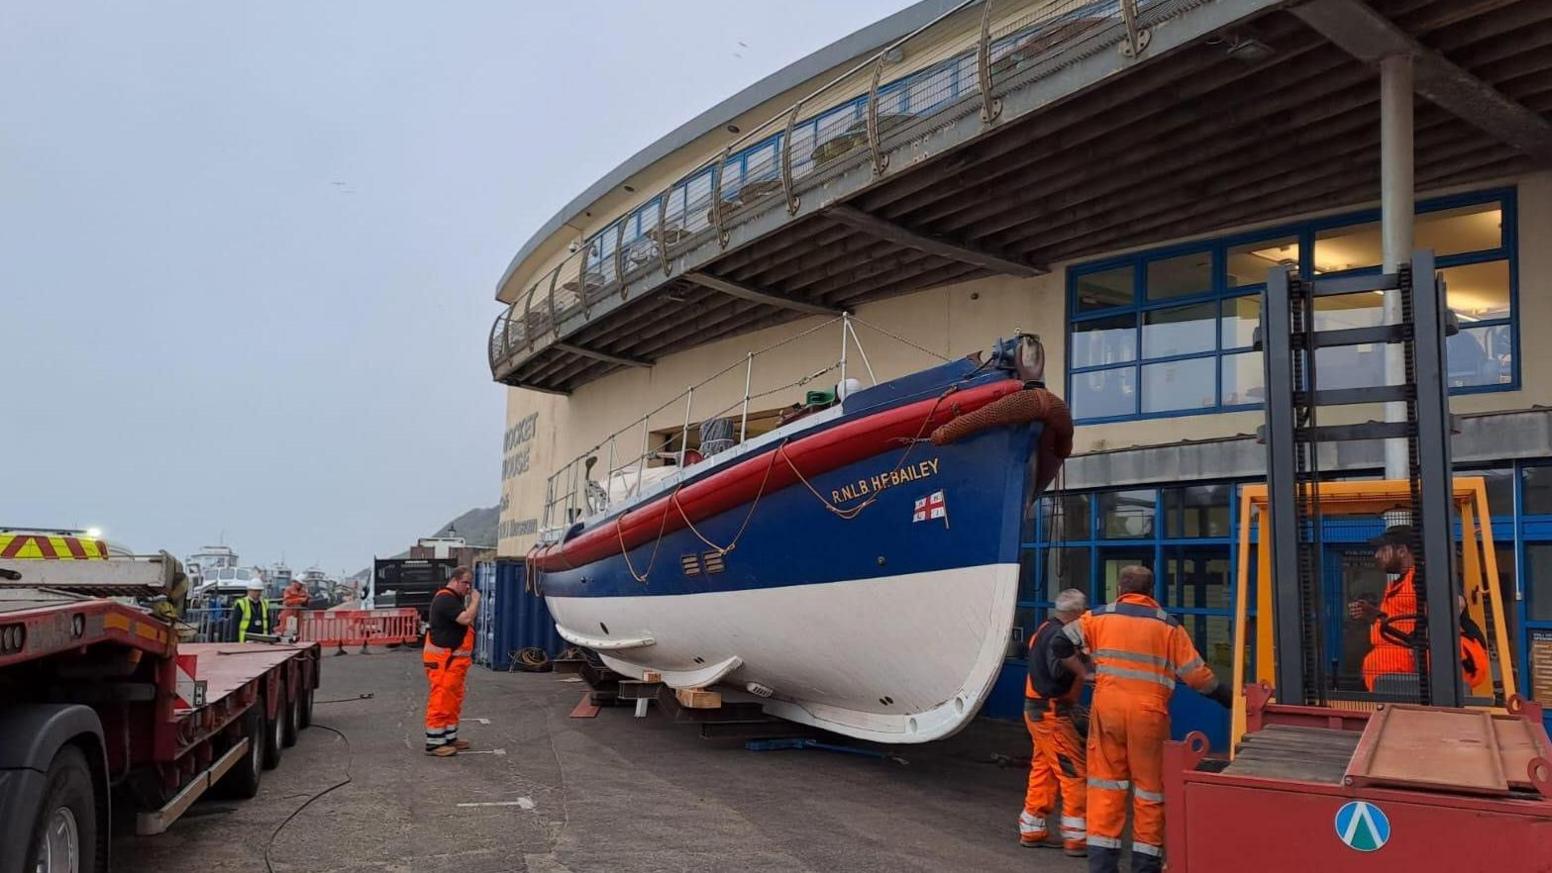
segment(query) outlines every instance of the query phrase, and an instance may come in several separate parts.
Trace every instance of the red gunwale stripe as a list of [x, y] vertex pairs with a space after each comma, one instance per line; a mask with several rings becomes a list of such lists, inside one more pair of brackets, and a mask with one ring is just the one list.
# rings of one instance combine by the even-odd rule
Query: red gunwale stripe
[[[809, 479], [892, 448], [905, 451], [899, 440], [925, 436], [944, 423], [1023, 388], [1021, 381], [1009, 379], [954, 392], [941, 399], [930, 398], [869, 415], [787, 442], [784, 453]], [[672, 506], [672, 491], [563, 543], [547, 547], [535, 554], [535, 564], [544, 572], [582, 566], [621, 551], [621, 539], [628, 550], [659, 536], [685, 527], [682, 515]], [[693, 523], [752, 501], [769, 471], [768, 494], [798, 482], [789, 465], [779, 460], [771, 464], [776, 445], [678, 490], [678, 502]], [[923, 421], [931, 412], [933, 418], [923, 427]]]

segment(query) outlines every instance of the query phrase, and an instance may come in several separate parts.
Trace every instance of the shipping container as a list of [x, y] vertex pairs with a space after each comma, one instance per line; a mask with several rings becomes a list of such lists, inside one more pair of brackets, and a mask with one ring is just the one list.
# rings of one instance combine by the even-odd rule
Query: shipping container
[[554, 621], [543, 598], [525, 590], [525, 566], [521, 559], [479, 563], [476, 567], [476, 586], [481, 592], [482, 604], [476, 630], [475, 662], [492, 669], [504, 671], [510, 668], [514, 653], [526, 647], [542, 648], [552, 659], [569, 645], [556, 633]]

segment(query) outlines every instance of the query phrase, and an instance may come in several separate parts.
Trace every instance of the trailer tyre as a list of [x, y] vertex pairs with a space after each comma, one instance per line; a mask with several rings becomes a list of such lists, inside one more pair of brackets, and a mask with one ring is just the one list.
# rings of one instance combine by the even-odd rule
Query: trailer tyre
[[283, 703], [285, 696], [284, 680], [278, 684], [278, 700], [283, 702], [277, 705], [275, 716], [270, 719], [266, 712], [263, 742], [263, 769], [268, 770], [274, 769], [279, 765], [283, 749], [287, 706]]
[[96, 873], [98, 857], [97, 846], [99, 825], [92, 778], [85, 755], [76, 746], [65, 746], [55, 755], [48, 772], [45, 799], [32, 830], [32, 839], [23, 869], [27, 871], [87, 873]]
[[254, 704], [243, 716], [243, 737], [249, 741], [248, 753], [228, 771], [217, 786], [220, 795], [236, 799], [251, 799], [258, 793], [263, 765], [263, 739], [265, 724], [261, 704]]
[[278, 713], [282, 723], [282, 745], [288, 748], [294, 746], [297, 742], [299, 730], [298, 725], [298, 712], [300, 693], [293, 699], [287, 699], [283, 692]]
[[304, 729], [310, 727], [313, 719], [314, 689], [310, 688], [297, 694], [297, 709], [296, 721], [299, 729]]

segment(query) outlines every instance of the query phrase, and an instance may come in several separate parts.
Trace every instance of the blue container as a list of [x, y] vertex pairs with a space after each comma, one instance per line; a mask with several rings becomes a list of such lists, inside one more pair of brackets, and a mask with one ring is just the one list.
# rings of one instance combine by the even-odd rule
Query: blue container
[[525, 566], [521, 560], [499, 560], [479, 565], [476, 574], [476, 587], [480, 586], [483, 571], [486, 587], [481, 589], [482, 605], [476, 643], [475, 661], [494, 670], [508, 670], [515, 651], [529, 647], [541, 648], [552, 658], [569, 645], [555, 632], [555, 625], [543, 598], [525, 590]]

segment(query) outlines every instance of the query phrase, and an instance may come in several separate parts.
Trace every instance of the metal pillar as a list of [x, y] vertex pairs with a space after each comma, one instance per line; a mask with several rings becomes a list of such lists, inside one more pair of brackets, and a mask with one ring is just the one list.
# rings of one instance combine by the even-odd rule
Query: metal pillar
[[[1414, 90], [1412, 57], [1404, 55], [1394, 55], [1381, 60], [1381, 174], [1383, 273], [1393, 273], [1412, 256], [1415, 208], [1414, 171]], [[1385, 476], [1389, 479], [1405, 479], [1409, 474], [1406, 440], [1392, 438], [1384, 442]], [[1406, 382], [1404, 354], [1400, 344], [1390, 344], [1385, 351], [1385, 382], [1392, 385]], [[1402, 322], [1403, 306], [1400, 290], [1384, 291], [1383, 316], [1387, 324]], [[1385, 405], [1385, 422], [1407, 421], [1406, 403], [1392, 402]], [[1389, 520], [1395, 524], [1406, 521], [1398, 518]]]

